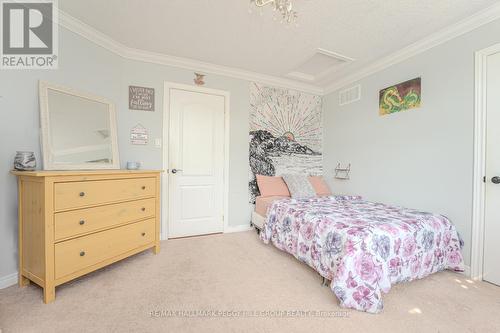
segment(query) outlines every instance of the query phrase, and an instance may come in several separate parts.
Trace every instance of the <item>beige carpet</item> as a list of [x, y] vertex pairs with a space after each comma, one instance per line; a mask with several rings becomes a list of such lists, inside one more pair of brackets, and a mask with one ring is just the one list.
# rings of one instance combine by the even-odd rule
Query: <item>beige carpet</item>
[[[2, 332], [157, 332], [341, 332], [500, 332], [500, 288], [489, 284], [468, 281], [461, 275], [449, 272], [442, 272], [422, 280], [396, 286], [385, 297], [385, 310], [380, 314], [376, 315], [347, 310], [346, 316], [329, 287], [322, 287], [320, 277], [313, 271], [290, 256], [260, 242], [255, 232], [238, 233], [165, 241], [160, 254], [155, 256], [150, 250], [57, 288], [56, 301], [45, 306], [42, 302], [42, 290], [34, 285], [21, 289], [16, 286], [0, 290], [0, 328]], [[252, 311], [270, 312], [271, 316], [226, 318], [221, 316], [203, 317], [172, 317], [175, 310]], [[275, 317], [288, 311], [300, 311], [299, 316], [282, 318]], [[323, 311], [331, 317], [308, 316], [306, 311]], [[152, 316], [152, 311], [160, 311]]]

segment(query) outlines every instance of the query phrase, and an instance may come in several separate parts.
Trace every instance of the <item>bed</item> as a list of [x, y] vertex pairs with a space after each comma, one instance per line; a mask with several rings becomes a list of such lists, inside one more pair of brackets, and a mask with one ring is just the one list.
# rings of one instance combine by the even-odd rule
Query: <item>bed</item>
[[261, 196], [257, 196], [255, 199], [255, 208], [252, 214], [252, 225], [260, 231], [262, 229], [265, 222], [265, 217], [267, 216], [267, 212], [270, 207], [274, 201], [282, 199], [289, 198], [289, 196], [269, 196], [265, 197]]
[[368, 202], [357, 196], [329, 196], [306, 199], [276, 198], [270, 203], [260, 237], [266, 244], [271, 243], [279, 249], [291, 254], [314, 269], [323, 277], [332, 281], [330, 287], [342, 306], [372, 313], [379, 313], [383, 308], [382, 293], [388, 293], [392, 284], [419, 279], [445, 269], [463, 272], [463, 259], [461, 253], [462, 242], [454, 225], [444, 216], [378, 203]]

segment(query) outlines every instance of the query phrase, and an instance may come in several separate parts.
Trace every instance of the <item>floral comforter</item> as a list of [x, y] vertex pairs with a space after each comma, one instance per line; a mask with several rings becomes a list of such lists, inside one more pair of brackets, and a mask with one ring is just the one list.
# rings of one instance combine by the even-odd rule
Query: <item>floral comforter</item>
[[269, 208], [265, 224], [260, 236], [265, 243], [272, 242], [276, 247], [293, 255], [301, 261], [306, 263], [324, 277], [332, 281], [330, 287], [340, 301], [342, 306], [373, 313], [380, 312], [383, 307], [382, 292], [387, 293], [393, 284], [422, 278], [430, 274], [446, 269], [463, 271], [463, 259], [460, 251], [463, 244], [455, 227], [446, 217], [409, 209], [364, 201], [361, 197], [351, 196], [332, 196], [307, 199], [284, 199], [276, 201]]

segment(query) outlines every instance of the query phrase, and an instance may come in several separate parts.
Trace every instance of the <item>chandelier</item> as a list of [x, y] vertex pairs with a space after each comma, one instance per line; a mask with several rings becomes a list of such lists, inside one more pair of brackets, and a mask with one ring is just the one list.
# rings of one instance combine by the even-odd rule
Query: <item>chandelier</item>
[[291, 23], [295, 21], [298, 17], [297, 12], [293, 9], [292, 0], [250, 0], [250, 6], [254, 5], [259, 8], [262, 8], [268, 5], [275, 11], [275, 19], [279, 17], [281, 20], [281, 22]]

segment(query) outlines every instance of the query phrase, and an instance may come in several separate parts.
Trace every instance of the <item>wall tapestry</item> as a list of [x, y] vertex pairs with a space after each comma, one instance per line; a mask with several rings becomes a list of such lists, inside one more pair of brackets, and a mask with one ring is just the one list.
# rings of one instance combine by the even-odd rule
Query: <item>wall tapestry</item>
[[379, 115], [385, 115], [407, 110], [420, 107], [421, 101], [421, 78], [416, 78], [381, 90], [379, 94]]
[[249, 146], [250, 178], [249, 182], [250, 202], [255, 203], [255, 197], [259, 195], [255, 174], [271, 176], [277, 176], [287, 173], [311, 174], [315, 175], [322, 174], [322, 118], [321, 97], [292, 90], [264, 86], [257, 83], [250, 83], [250, 125]]

